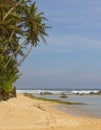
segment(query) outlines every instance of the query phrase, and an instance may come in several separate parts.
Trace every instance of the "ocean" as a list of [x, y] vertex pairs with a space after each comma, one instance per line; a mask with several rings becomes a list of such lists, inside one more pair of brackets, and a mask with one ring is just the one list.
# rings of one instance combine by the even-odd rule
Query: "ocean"
[[[56, 106], [56, 108], [65, 112], [69, 113], [73, 115], [80, 116], [88, 116], [92, 117], [101, 118], [101, 95], [97, 95], [95, 94], [99, 92], [100, 90], [101, 92], [101, 90], [97, 89], [96, 90], [94, 89], [78, 89], [72, 90], [74, 89], [65, 90], [67, 89], [63, 90], [56, 90], [58, 89], [51, 90], [47, 89], [46, 91], [46, 89], [40, 90], [32, 90], [25, 89], [21, 90], [17, 90], [17, 93], [30, 93], [36, 96], [37, 97], [41, 97], [51, 99], [58, 99], [62, 101], [66, 101], [73, 102], [82, 103], [82, 105], [63, 105], [63, 104]], [[61, 98], [60, 96], [64, 94], [67, 95], [67, 98]], [[93, 95], [92, 95], [89, 93], [93, 93]], [[49, 93], [50, 94], [45, 94], [45, 93]]]

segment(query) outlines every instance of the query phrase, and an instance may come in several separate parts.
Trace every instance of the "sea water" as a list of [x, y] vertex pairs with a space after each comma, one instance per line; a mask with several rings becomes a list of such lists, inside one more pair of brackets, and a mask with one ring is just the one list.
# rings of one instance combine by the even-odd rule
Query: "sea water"
[[69, 112], [71, 114], [83, 116], [85, 115], [88, 116], [92, 116], [97, 118], [101, 118], [101, 96], [97, 95], [92, 95], [94, 96], [90, 95], [85, 95], [81, 96], [77, 95], [69, 95], [69, 98], [68, 96], [67, 101], [74, 102], [78, 102], [83, 104], [81, 105], [74, 105], [70, 106], [64, 105], [63, 109], [62, 107], [57, 107], [60, 109], [66, 112]]
[[[89, 95], [89, 93], [93, 92], [93, 93], [97, 94], [96, 93], [100, 91], [101, 90], [96, 89], [98, 90], [92, 90], [88, 89], [90, 90], [17, 90], [18, 93], [31, 93], [36, 96], [39, 97], [41, 97], [51, 99], [58, 99], [62, 101], [66, 101], [73, 102], [82, 103], [82, 105], [63, 105], [63, 104], [56, 107], [59, 109], [65, 112], [75, 115], [80, 116], [84, 116], [84, 115], [88, 116], [92, 116], [97, 118], [101, 118], [101, 95]], [[53, 95], [40, 95], [40, 93], [44, 93], [45, 92], [49, 92]], [[69, 97], [67, 98], [60, 98], [61, 94], [65, 94]], [[79, 93], [80, 95], [77, 94]]]

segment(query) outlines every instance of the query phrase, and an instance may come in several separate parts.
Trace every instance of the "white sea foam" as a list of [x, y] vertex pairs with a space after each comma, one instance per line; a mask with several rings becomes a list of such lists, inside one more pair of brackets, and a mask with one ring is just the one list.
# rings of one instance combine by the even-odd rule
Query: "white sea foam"
[[63, 94], [61, 93], [68, 94], [88, 94], [92, 92], [96, 94], [97, 92], [98, 94], [99, 90], [62, 90], [64, 91], [58, 90], [17, 90], [17, 93], [27, 93], [40, 94], [42, 92], [43, 93], [48, 92], [54, 94]]
[[49, 92], [53, 94], [58, 94], [65, 93], [65, 91], [60, 91], [48, 90], [17, 90], [17, 93], [27, 93], [40, 94], [42, 91], [42, 93]]
[[72, 90], [71, 93], [74, 94], [90, 94], [91, 92], [96, 94], [97, 92], [98, 94], [99, 90], [78, 90], [80, 91], [76, 90]]

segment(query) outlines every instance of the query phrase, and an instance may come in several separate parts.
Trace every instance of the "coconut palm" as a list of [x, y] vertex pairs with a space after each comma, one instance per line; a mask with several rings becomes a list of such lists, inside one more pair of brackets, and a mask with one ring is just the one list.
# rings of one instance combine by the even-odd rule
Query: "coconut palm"
[[20, 24], [22, 25], [24, 29], [24, 33], [26, 37], [26, 41], [24, 45], [27, 47], [27, 45], [31, 44], [30, 45], [30, 47], [28, 51], [23, 57], [17, 64], [16, 66], [19, 66], [24, 60], [28, 55], [30, 52], [33, 46], [35, 46], [35, 47], [39, 44], [40, 40], [40, 38], [45, 42], [46, 42], [44, 36], [48, 36], [47, 32], [46, 34], [46, 29], [51, 27], [47, 26], [45, 25], [47, 24], [43, 23], [43, 20], [47, 20], [47, 19], [43, 17], [44, 12], [43, 14], [43, 12], [39, 13], [37, 13], [37, 11], [36, 2], [33, 3], [33, 4], [29, 6], [27, 5], [23, 8], [24, 12], [24, 16], [21, 18], [23, 18], [23, 22]]
[[[32, 3], [32, 1], [30, 0], [1, 0], [0, 3], [0, 64], [1, 62], [0, 69], [0, 90], [4, 90], [9, 92], [12, 90], [12, 86], [13, 82], [15, 82], [16, 79], [19, 78], [19, 73], [18, 66], [21, 65], [21, 64], [28, 55], [30, 52], [33, 46], [35, 47], [39, 44], [40, 40], [40, 38], [45, 42], [46, 42], [44, 36], [48, 36], [45, 29], [50, 28], [43, 22], [48, 19], [43, 17], [44, 12], [38, 13], [37, 12], [36, 2]], [[25, 54], [25, 50], [26, 48], [27, 52]], [[21, 58], [19, 61], [19, 56], [21, 56]]]
[[[24, 4], [25, 5], [21, 7], [19, 6], [17, 7], [21, 9], [20, 11], [19, 9], [16, 15], [14, 14], [12, 15], [15, 20], [16, 18], [16, 21], [12, 27], [12, 24], [9, 28], [9, 30], [12, 30], [12, 33], [9, 34], [11, 34], [10, 37], [12, 37], [10, 40], [12, 39], [14, 43], [15, 40], [15, 43], [11, 46], [13, 46], [12, 49], [10, 48], [12, 51], [12, 55], [15, 57], [19, 54], [23, 56], [23, 58], [18, 62], [16, 66], [18, 66], [22, 63], [29, 53], [31, 51], [32, 47], [38, 45], [38, 44], [40, 41], [40, 36], [45, 42], [44, 36], [47, 36], [46, 29], [46, 28], [50, 28], [44, 23], [43, 24], [43, 20], [48, 20], [42, 16], [43, 14], [44, 13], [39, 13], [38, 15], [37, 11], [36, 2], [34, 2], [34, 3], [30, 5]], [[23, 53], [23, 48], [24, 48], [28, 47], [29, 43], [31, 46], [26, 54]], [[19, 42], [21, 37], [23, 37], [24, 40], [22, 44]], [[11, 15], [10, 13], [7, 18], [6, 16], [6, 18], [8, 22]], [[6, 65], [7, 66], [11, 60], [10, 58]], [[21, 12], [19, 16], [19, 11]], [[15, 38], [14, 36], [15, 34]], [[5, 42], [7, 42], [6, 40]], [[11, 19], [10, 20], [11, 22]]]

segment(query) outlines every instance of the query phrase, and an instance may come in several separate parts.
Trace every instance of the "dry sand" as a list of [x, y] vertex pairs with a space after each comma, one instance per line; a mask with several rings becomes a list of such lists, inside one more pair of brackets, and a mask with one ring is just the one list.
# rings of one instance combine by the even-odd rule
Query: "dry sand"
[[52, 106], [53, 104], [54, 103], [43, 101], [41, 101], [34, 99], [29, 98], [19, 94], [17, 98], [13, 98], [7, 101], [4, 101], [0, 102], [0, 130], [101, 130], [101, 119], [97, 119], [88, 117], [78, 117], [67, 114], [61, 111], [57, 110]]

